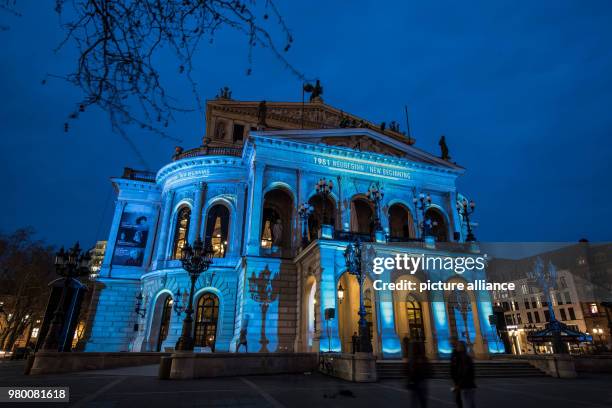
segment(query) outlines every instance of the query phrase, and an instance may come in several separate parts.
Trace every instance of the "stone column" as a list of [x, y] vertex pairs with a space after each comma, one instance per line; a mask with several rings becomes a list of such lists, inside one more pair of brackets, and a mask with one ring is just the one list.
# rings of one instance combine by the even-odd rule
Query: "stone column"
[[249, 224], [247, 225], [248, 231], [248, 236], [246, 254], [258, 256], [260, 247], [260, 237], [262, 224], [263, 202], [263, 187], [264, 165], [260, 163], [253, 163], [252, 170], [252, 175], [250, 185], [250, 192], [248, 208], [249, 214]]
[[110, 277], [111, 271], [111, 265], [117, 238], [118, 231], [120, 224], [122, 215], [125, 208], [127, 204], [127, 201], [118, 199], [116, 202], [115, 212], [114, 213], [110, 231], [105, 253], [101, 270], [101, 275], [103, 276]]
[[[335, 248], [330, 248], [320, 247], [321, 254], [320, 255], [321, 268], [320, 277], [320, 288], [319, 305], [321, 319], [319, 324], [321, 334], [319, 342], [319, 351], [324, 352], [329, 350], [337, 352], [341, 352], [341, 341], [339, 336], [338, 313], [338, 308], [336, 292], [335, 259]], [[332, 307], [335, 311], [335, 318], [328, 321], [325, 318], [325, 310]]]
[[[381, 335], [382, 353], [383, 358], [387, 359], [392, 358], [402, 358], [402, 353], [401, 342], [395, 330], [395, 321], [393, 299], [393, 295], [391, 291], [386, 290], [377, 291], [379, 301], [378, 310], [378, 317], [381, 330], [380, 335]], [[390, 282], [390, 271], [386, 270], [384, 275], [379, 278], [385, 282]]]
[[161, 220], [161, 224], [159, 228], [160, 231], [159, 236], [156, 253], [155, 257], [158, 262], [165, 260], [167, 255], [166, 252], [168, 237], [171, 221], [172, 210], [174, 195], [174, 191], [167, 191], [163, 200], [163, 215]]
[[235, 213], [230, 213], [230, 224], [228, 234], [228, 245], [226, 257], [236, 256], [240, 256], [241, 247], [242, 243], [245, 238], [243, 235], [243, 226], [246, 221], [245, 218], [245, 211], [247, 196], [247, 189], [245, 183], [238, 183], [236, 190], [236, 198]]
[[450, 341], [449, 321], [447, 311], [447, 306], [444, 300], [444, 293], [439, 291], [430, 291], [431, 307], [431, 312], [436, 339], [437, 347], [437, 351], [439, 355], [450, 355], [452, 348]]
[[205, 183], [201, 182], [196, 183], [196, 187], [194, 195], [194, 203], [193, 208], [191, 212], [190, 223], [188, 235], [188, 242], [192, 244], [198, 236], [203, 239], [200, 234], [202, 215], [203, 198], [205, 187]]

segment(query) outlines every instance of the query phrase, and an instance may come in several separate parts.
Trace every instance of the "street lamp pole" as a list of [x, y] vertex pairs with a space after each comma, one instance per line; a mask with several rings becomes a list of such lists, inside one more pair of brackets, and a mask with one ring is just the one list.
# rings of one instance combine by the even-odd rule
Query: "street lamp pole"
[[362, 267], [361, 256], [361, 252], [362, 246], [360, 240], [356, 239], [353, 243], [348, 244], [344, 254], [347, 270], [349, 273], [357, 278], [359, 286], [359, 309], [358, 313], [359, 317], [359, 335], [360, 339], [359, 346], [360, 352], [365, 352], [369, 353], [373, 352], [368, 325], [366, 318], [366, 313], [363, 295], [363, 287], [366, 277], [366, 273]]
[[301, 203], [298, 209], [298, 214], [301, 220], [302, 226], [302, 248], [304, 248], [309, 244], [308, 237], [308, 219], [311, 214], [313, 209], [311, 205], [307, 203]]
[[203, 242], [198, 235], [192, 246], [187, 242], [183, 248], [181, 261], [183, 269], [188, 272], [191, 282], [188, 304], [185, 310], [185, 317], [183, 321], [182, 333], [176, 344], [176, 351], [192, 351], [194, 347], [194, 340], [192, 336], [192, 331], [193, 321], [192, 317], [193, 311], [193, 301], [195, 285], [201, 273], [207, 270], [212, 263], [213, 251], [210, 245]]
[[329, 219], [327, 216], [327, 200], [333, 189], [333, 180], [328, 180], [321, 178], [315, 185], [316, 194], [320, 196], [322, 200], [322, 224], [329, 224]]
[[373, 203], [375, 209], [374, 232], [378, 232], [382, 230], [380, 212], [380, 203], [384, 197], [384, 192], [382, 188], [378, 182], [371, 184], [366, 194], [367, 199]]
[[64, 305], [71, 280], [91, 274], [89, 266], [91, 257], [88, 251], [82, 252], [78, 242], [71, 248], [67, 251], [62, 247], [55, 257], [55, 266], [57, 275], [64, 278], [62, 292], [45, 339], [42, 349], [49, 351], [53, 350], [58, 351], [60, 339], [60, 335], [64, 325]]
[[472, 230], [470, 221], [470, 217], [473, 213], [475, 209], [475, 203], [472, 199], [469, 203], [465, 198], [463, 201], [457, 203], [457, 208], [459, 215], [466, 221], [467, 227], [467, 233], [466, 242], [473, 242], [477, 240]]
[[425, 193], [420, 193], [417, 199], [416, 195], [413, 199], [413, 201], [416, 210], [421, 212], [421, 221], [420, 225], [421, 235], [421, 239], [430, 234], [429, 224], [428, 226], [425, 219], [427, 210], [432, 202], [431, 196], [423, 194]]

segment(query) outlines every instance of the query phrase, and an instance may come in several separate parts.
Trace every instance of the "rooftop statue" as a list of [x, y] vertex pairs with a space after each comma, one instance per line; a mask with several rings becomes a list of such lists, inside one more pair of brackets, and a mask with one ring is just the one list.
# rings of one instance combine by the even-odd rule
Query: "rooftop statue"
[[229, 87], [225, 86], [218, 91], [220, 92], [216, 95], [216, 99], [220, 99], [231, 100], [232, 98], [232, 92]]
[[315, 84], [313, 85], [309, 83], [305, 84], [303, 88], [305, 92], [310, 93], [310, 97], [309, 101], [312, 103], [313, 102], [323, 102], [321, 96], [323, 92], [323, 89], [321, 85], [319, 80], [317, 79]]
[[266, 101], [264, 100], [259, 103], [257, 111], [258, 123], [257, 122], [258, 126], [259, 127], [263, 128], [267, 126], [266, 123], [267, 108]]
[[440, 158], [444, 160], [448, 161], [452, 158], [449, 156], [449, 152], [448, 147], [446, 143], [445, 137], [443, 134], [440, 139], [438, 144], [439, 144], [441, 150], [441, 154]]

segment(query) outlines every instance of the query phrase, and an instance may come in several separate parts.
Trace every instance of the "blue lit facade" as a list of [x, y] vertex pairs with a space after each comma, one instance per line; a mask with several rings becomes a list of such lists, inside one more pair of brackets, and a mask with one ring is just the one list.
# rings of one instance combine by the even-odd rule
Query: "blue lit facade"
[[[217, 254], [212, 265], [196, 284], [194, 313], [197, 351], [245, 351], [244, 338], [249, 352], [351, 351], [351, 335], [357, 331], [358, 288], [355, 278], [346, 274], [343, 253], [349, 240], [358, 235], [366, 240], [365, 249], [384, 257], [399, 253], [459, 256], [466, 247], [456, 244], [465, 241], [466, 227], [456, 209], [457, 200], [456, 181], [464, 169], [413, 147], [414, 141], [398, 133], [385, 130], [318, 102], [306, 104], [268, 104], [265, 110], [257, 103], [215, 99], [207, 104], [207, 136], [202, 146], [191, 150], [178, 150], [172, 161], [154, 175], [130, 170], [112, 180], [117, 192], [115, 211], [94, 302], [95, 307], [85, 351], [159, 351], [173, 348], [180, 334], [189, 280], [179, 261], [182, 244], [201, 236], [212, 242]], [[429, 296], [403, 291], [377, 291], [371, 286], [374, 279], [389, 281], [465, 280], [483, 279], [484, 275], [468, 272], [460, 276], [448, 271], [429, 270], [410, 275], [389, 271], [378, 277], [371, 276], [365, 287], [374, 352], [380, 358], [400, 358], [403, 338], [424, 337], [428, 355], [441, 358], [450, 352], [450, 337], [466, 338], [464, 327], [468, 327], [469, 339], [478, 358], [498, 351], [498, 341], [487, 317], [493, 312], [488, 292], [477, 292], [470, 298], [471, 312], [464, 318], [451, 307], [447, 294], [434, 292]], [[426, 216], [433, 220], [433, 233], [439, 242], [426, 244], [419, 240], [422, 214], [416, 209], [412, 199], [422, 193], [430, 195], [432, 201]], [[364, 194], [374, 182], [383, 187], [385, 194], [379, 208], [384, 234], [370, 235], [375, 209]], [[326, 202], [316, 193], [315, 184], [321, 179], [333, 181], [334, 187]], [[298, 210], [303, 203], [311, 204], [312, 212], [308, 219], [301, 218]], [[334, 309], [334, 318], [325, 320], [325, 309]], [[138, 314], [135, 310], [137, 294], [143, 294]], [[338, 288], [345, 289], [342, 303], [338, 298]], [[257, 287], [257, 281], [267, 280], [267, 285]]]

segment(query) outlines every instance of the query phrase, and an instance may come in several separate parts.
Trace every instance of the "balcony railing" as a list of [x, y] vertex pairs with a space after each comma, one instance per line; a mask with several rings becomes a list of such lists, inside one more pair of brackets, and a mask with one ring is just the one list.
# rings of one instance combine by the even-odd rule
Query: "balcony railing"
[[242, 147], [218, 146], [213, 147], [211, 146], [201, 146], [199, 147], [178, 153], [173, 156], [174, 161], [186, 158], [202, 156], [223, 156], [242, 157]]
[[153, 172], [138, 170], [125, 167], [123, 173], [122, 178], [127, 179], [139, 181], [150, 182], [155, 182], [156, 178], [156, 174]]

